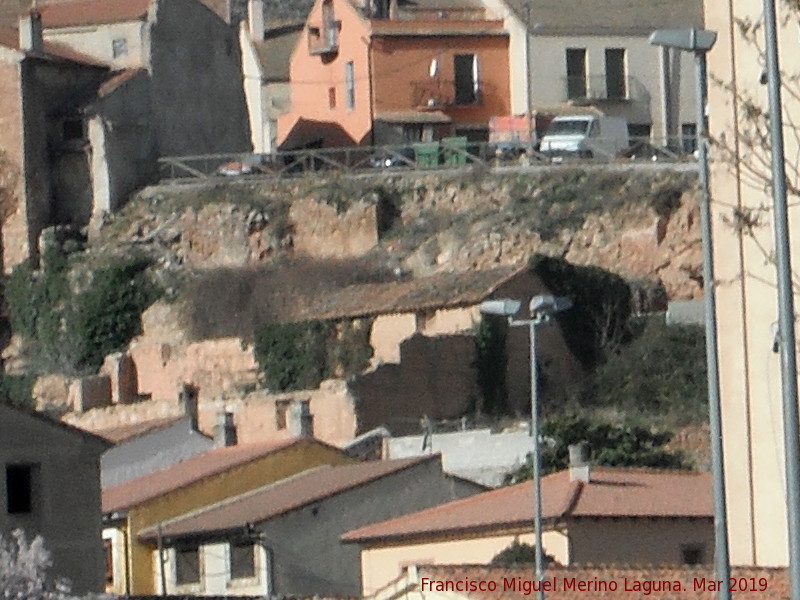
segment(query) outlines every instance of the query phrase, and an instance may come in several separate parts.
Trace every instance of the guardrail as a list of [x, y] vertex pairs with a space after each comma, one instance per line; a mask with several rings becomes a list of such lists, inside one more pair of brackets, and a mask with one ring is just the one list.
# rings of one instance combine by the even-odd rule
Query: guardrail
[[[409, 169], [426, 170], [464, 168], [474, 165], [490, 167], [519, 164], [538, 165], [552, 164], [557, 161], [561, 164], [592, 163], [608, 162], [612, 159], [583, 154], [579, 156], [563, 155], [555, 156], [528, 149], [525, 143], [468, 143], [465, 138], [446, 138], [438, 142], [418, 143], [405, 146], [351, 147], [281, 151], [268, 154], [238, 153], [158, 158], [160, 180], [185, 180], [224, 177], [256, 176], [276, 178], [291, 177], [336, 172], [351, 174]], [[613, 160], [674, 162], [693, 159], [694, 139], [677, 138], [660, 143], [648, 139], [632, 139], [630, 146]]]

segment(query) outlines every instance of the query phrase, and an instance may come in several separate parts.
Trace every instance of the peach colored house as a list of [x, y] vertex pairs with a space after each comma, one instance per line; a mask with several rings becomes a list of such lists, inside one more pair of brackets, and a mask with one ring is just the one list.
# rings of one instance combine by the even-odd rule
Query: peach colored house
[[319, 0], [312, 9], [293, 54], [290, 66], [291, 111], [278, 120], [278, 141], [284, 148], [337, 146], [357, 144], [383, 144], [437, 140], [450, 134], [465, 135], [475, 140], [486, 139], [490, 116], [509, 114], [508, 35], [501, 20], [489, 20], [481, 4], [474, 0], [424, 0], [412, 3], [401, 0]]
[[[713, 555], [713, 515], [710, 478], [707, 473], [637, 469], [592, 468], [581, 467], [554, 473], [542, 479], [542, 492], [544, 525], [543, 548], [560, 565], [591, 564], [660, 565], [702, 564], [711, 562]], [[364, 596], [373, 595], [400, 575], [403, 567], [410, 565], [463, 564], [488, 564], [493, 557], [516, 540], [533, 545], [533, 502], [531, 481], [501, 488], [351, 531], [342, 536], [342, 541], [361, 544], [362, 591]]]
[[[759, 0], [738, 0], [732, 3], [705, 0], [706, 26], [720, 34], [708, 57], [710, 83], [709, 87], [710, 132], [712, 139], [712, 215], [716, 268], [723, 439], [731, 563], [741, 565], [786, 566], [789, 561], [788, 551], [783, 416], [779, 354], [772, 351], [777, 313], [776, 269], [774, 261], [775, 237], [773, 223], [769, 141], [758, 137], [761, 131], [768, 131], [767, 87], [760, 84], [765, 63], [760, 49], [764, 44], [762, 4]], [[800, 69], [800, 55], [797, 51], [797, 8], [790, 3], [777, 2], [778, 22], [785, 25], [779, 32], [781, 69], [784, 74], [783, 106], [785, 129], [785, 152], [789, 189], [796, 188], [799, 146], [796, 127], [800, 113], [796, 79]], [[790, 192], [788, 208], [793, 270], [800, 264], [800, 210], [795, 193]], [[800, 301], [795, 288], [795, 308]]]

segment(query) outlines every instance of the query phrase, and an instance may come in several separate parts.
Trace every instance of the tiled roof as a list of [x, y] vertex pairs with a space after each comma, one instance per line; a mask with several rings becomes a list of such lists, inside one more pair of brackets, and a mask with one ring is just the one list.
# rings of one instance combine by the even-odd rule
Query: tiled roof
[[[646, 598], [650, 600], [684, 600], [691, 598], [715, 600], [718, 593], [707, 584], [717, 580], [711, 567], [654, 567], [578, 566], [562, 567], [553, 565], [547, 568], [544, 579], [555, 582], [555, 590], [545, 592], [548, 600], [582, 600], [589, 597], [628, 600]], [[533, 578], [532, 569], [523, 567], [508, 568], [478, 565], [437, 565], [420, 567], [413, 583], [409, 582], [411, 588], [419, 589], [422, 577], [438, 582], [486, 582], [485, 589], [494, 581], [496, 591], [475, 591], [467, 593], [447, 593], [448, 598], [469, 598], [473, 600], [529, 600], [536, 595], [520, 589], [519, 581], [530, 582]], [[745, 591], [735, 591], [732, 595], [738, 600], [782, 600], [790, 597], [790, 586], [786, 569], [762, 567], [733, 567], [731, 575], [736, 578], [744, 578]], [[570, 589], [571, 581], [596, 586], [584, 590]], [[642, 582], [654, 582], [661, 585], [651, 585], [649, 593], [644, 593]], [[506, 582], [516, 582], [514, 590]], [[638, 590], [634, 582], [640, 582]], [[609, 589], [616, 584], [616, 590]]]
[[55, 28], [86, 25], [95, 25], [120, 22], [143, 20], [146, 16], [152, 0], [74, 0], [74, 1], [45, 5], [38, 8], [42, 17], [42, 21], [45, 28]]
[[507, 0], [507, 4], [515, 11], [524, 22], [527, 17], [527, 7], [530, 6], [530, 23], [538, 25], [537, 35], [578, 33], [589, 35], [605, 35], [615, 33], [624, 33], [645, 35], [658, 28], [674, 28], [690, 26], [702, 26], [704, 22], [703, 9], [703, 0], [594, 0], [589, 9], [586, 0]]
[[261, 65], [263, 78], [267, 81], [289, 81], [289, 67], [291, 55], [303, 29], [304, 23], [294, 23], [266, 30], [264, 41], [255, 43], [256, 51]]
[[117, 444], [148, 433], [169, 427], [185, 417], [177, 416], [151, 420], [149, 421], [132, 424], [121, 425], [104, 429], [96, 430], [95, 433], [109, 441]]
[[490, 270], [463, 272], [449, 272], [397, 282], [352, 285], [319, 297], [292, 317], [296, 320], [329, 319], [412, 312], [475, 305], [484, 300], [500, 286], [521, 270], [515, 267], [503, 267]]
[[[95, 67], [99, 67], [106, 68], [106, 65], [92, 57], [75, 50], [66, 45], [46, 40], [44, 40], [44, 53], [38, 55], [34, 53], [28, 53], [29, 55], [50, 60], [61, 61], [67, 61]], [[9, 26], [7, 27], [0, 27], [0, 46], [4, 46], [12, 49], [19, 49], [19, 37], [18, 30]]]
[[[620, 469], [596, 467], [592, 469], [590, 483], [570, 480], [569, 471], [562, 471], [542, 478], [543, 517], [549, 521], [572, 517], [614, 517], [711, 518], [713, 514], [711, 479], [708, 473], [681, 471], [663, 471], [636, 469]], [[529, 525], [533, 522], [532, 483], [526, 482], [517, 485], [501, 488], [351, 531], [343, 535], [342, 539], [350, 542], [451, 534], [456, 532], [481, 531]]]
[[372, 34], [378, 36], [426, 36], [437, 35], [441, 36], [454, 35], [463, 36], [508, 35], [502, 21], [474, 20], [398, 20], [383, 19], [370, 21]]
[[[337, 466], [326, 465], [314, 468], [289, 478], [163, 523], [161, 527], [161, 535], [171, 537], [238, 528], [248, 523], [259, 523], [296, 509], [400, 471], [431, 460], [441, 460], [439, 455], [384, 461], [373, 461], [349, 465]], [[141, 532], [140, 537], [146, 539], [156, 536], [155, 528]]]
[[[4, 403], [0, 403], [0, 412], [6, 410], [24, 414], [39, 422], [51, 427], [61, 430], [69, 434], [81, 437], [94, 444], [103, 451], [112, 445], [109, 441], [95, 434], [56, 419], [52, 418], [41, 412], [30, 409], [13, 406]], [[1, 423], [3, 418], [0, 418]]]
[[[122, 511], [193, 483], [290, 447], [296, 444], [312, 442], [306, 438], [297, 438], [285, 441], [240, 445], [214, 449], [187, 459], [167, 468], [103, 490], [102, 497], [102, 508], [105, 513]], [[314, 439], [313, 443], [323, 444]]]

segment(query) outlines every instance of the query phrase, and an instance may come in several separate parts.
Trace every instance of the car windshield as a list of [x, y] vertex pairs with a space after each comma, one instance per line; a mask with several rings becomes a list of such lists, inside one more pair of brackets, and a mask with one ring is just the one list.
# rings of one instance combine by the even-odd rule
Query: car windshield
[[586, 135], [592, 121], [584, 119], [579, 120], [575, 119], [569, 120], [554, 120], [547, 131], [546, 135]]

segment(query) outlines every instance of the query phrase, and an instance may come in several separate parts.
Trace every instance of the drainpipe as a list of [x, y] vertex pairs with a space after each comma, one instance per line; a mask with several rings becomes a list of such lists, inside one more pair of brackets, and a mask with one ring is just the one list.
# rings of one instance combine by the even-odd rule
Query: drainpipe
[[374, 147], [376, 138], [375, 131], [374, 106], [374, 100], [373, 77], [374, 77], [373, 68], [372, 49], [373, 51], [372, 41], [371, 37], [367, 38], [361, 37], [367, 48], [368, 92], [369, 97], [368, 100], [369, 113], [370, 131], [370, 146]]
[[660, 81], [662, 93], [661, 101], [662, 125], [662, 133], [664, 140], [663, 147], [670, 147], [670, 136], [672, 132], [671, 114], [672, 108], [671, 96], [670, 65], [670, 49], [663, 45], [660, 49]]

